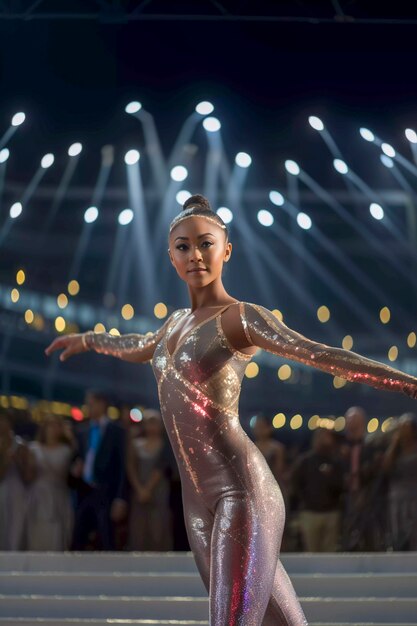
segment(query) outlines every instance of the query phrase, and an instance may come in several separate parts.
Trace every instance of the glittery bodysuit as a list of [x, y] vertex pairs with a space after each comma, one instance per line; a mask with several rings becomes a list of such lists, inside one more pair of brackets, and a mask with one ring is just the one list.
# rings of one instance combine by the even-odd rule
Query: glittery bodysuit
[[[92, 345], [96, 351], [122, 357], [151, 348], [152, 357], [143, 362], [151, 362], [156, 379], [163, 420], [180, 470], [185, 521], [189, 541], [199, 571], [209, 595], [209, 626], [305, 626], [307, 622], [290, 580], [279, 558], [285, 515], [283, 499], [280, 489], [263, 455], [242, 428], [239, 421], [238, 406], [241, 384], [246, 367], [252, 356], [236, 350], [230, 343], [222, 327], [221, 313], [234, 303], [229, 303], [184, 334], [171, 354], [168, 349], [167, 340], [172, 330], [192, 309], [186, 308], [175, 310], [157, 331], [144, 335], [134, 334], [114, 336], [107, 333], [95, 334]], [[417, 378], [348, 350], [329, 346], [309, 339], [289, 328], [268, 309], [253, 303], [239, 302], [240, 321], [249, 343], [286, 358], [299, 361], [350, 381], [361, 382], [382, 389], [402, 392], [417, 398]]]

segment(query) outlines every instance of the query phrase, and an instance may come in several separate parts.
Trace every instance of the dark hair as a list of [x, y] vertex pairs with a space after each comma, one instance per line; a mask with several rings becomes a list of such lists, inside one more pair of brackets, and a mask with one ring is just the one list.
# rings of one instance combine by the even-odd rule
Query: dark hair
[[175, 216], [170, 225], [169, 232], [175, 226], [177, 221], [178, 221], [186, 215], [200, 215], [209, 217], [217, 222], [219, 226], [224, 229], [227, 241], [229, 234], [227, 226], [220, 216], [216, 212], [212, 210], [211, 206], [207, 198], [200, 194], [196, 194], [189, 197], [184, 203], [181, 212]]

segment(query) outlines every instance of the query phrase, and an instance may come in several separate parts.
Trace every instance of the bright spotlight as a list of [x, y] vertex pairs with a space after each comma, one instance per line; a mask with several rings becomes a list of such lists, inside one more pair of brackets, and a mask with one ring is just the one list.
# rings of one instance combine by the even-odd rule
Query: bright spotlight
[[386, 143], [382, 143], [381, 148], [381, 149], [387, 156], [392, 158], [395, 157], [396, 154], [395, 150], [390, 144]]
[[366, 128], [362, 127], [361, 127], [359, 131], [363, 139], [369, 142], [373, 142], [375, 139], [373, 132]]
[[321, 119], [316, 116], [309, 116], [308, 120], [311, 127], [316, 130], [318, 131], [322, 131], [324, 129], [324, 125]]
[[11, 218], [14, 219], [18, 217], [22, 212], [22, 205], [20, 202], [16, 202], [11, 206], [10, 211], [9, 213]]
[[223, 222], [227, 224], [231, 222], [233, 218], [233, 214], [231, 210], [229, 208], [225, 207], [219, 207], [216, 212], [221, 218], [222, 218]]
[[51, 153], [47, 153], [49, 154], [45, 154], [41, 161], [41, 167], [45, 169], [51, 167], [54, 162], [54, 155]]
[[304, 229], [307, 230], [311, 228], [312, 224], [311, 218], [305, 213], [303, 212], [299, 212], [296, 219], [299, 226]]
[[134, 215], [133, 211], [128, 208], [121, 211], [118, 217], [118, 221], [120, 225], [126, 225], [130, 223], [133, 219]]
[[284, 204], [285, 200], [283, 196], [280, 192], [272, 190], [269, 194], [269, 198], [272, 203], [277, 206], [281, 206]]
[[176, 195], [176, 199], [177, 203], [181, 206], [185, 203], [188, 198], [191, 197], [191, 193], [189, 191], [185, 190], [179, 190]]
[[16, 127], [22, 124], [25, 120], [25, 113], [21, 112], [18, 112], [13, 116], [11, 121], [11, 125]]
[[68, 151], [68, 155], [71, 157], [72, 157], [76, 156], [81, 153], [82, 149], [82, 144], [78, 142], [76, 142], [69, 147]]
[[285, 163], [285, 168], [287, 172], [293, 175], [297, 175], [300, 173], [300, 169], [298, 165], [295, 161], [291, 160], [286, 160]]
[[388, 168], [392, 168], [394, 167], [394, 163], [392, 159], [384, 154], [380, 154], [380, 159], [383, 165]]
[[244, 152], [240, 152], [236, 155], [235, 160], [235, 162], [238, 166], [242, 168], [246, 168], [250, 166], [252, 161], [250, 155]]
[[384, 215], [384, 211], [382, 207], [379, 204], [375, 203], [371, 203], [369, 207], [370, 212], [372, 216], [373, 217], [378, 220], [379, 220], [383, 219]]
[[188, 175], [188, 171], [187, 170], [184, 166], [179, 165], [174, 167], [173, 167], [170, 173], [171, 179], [177, 182], [181, 182], [185, 180], [186, 179]]
[[337, 158], [333, 160], [333, 165], [336, 171], [343, 175], [348, 173], [348, 167], [346, 163], [342, 160]]
[[198, 114], [203, 115], [208, 115], [213, 112], [214, 108], [213, 104], [207, 101], [202, 101], [196, 106], [195, 110]]
[[128, 151], [125, 155], [124, 159], [126, 164], [128, 165], [132, 165], [136, 164], [139, 160], [140, 158], [140, 154], [138, 150], [133, 149]]
[[272, 225], [274, 221], [273, 215], [267, 210], [261, 209], [263, 210], [259, 210], [257, 214], [257, 218], [260, 224], [264, 226], [268, 227]]
[[208, 117], [203, 120], [203, 127], [209, 132], [214, 132], [219, 131], [221, 127], [221, 123], [220, 122], [217, 118], [213, 117]]
[[0, 150], [0, 163], [3, 163], [7, 161], [10, 155], [10, 153], [8, 149], [6, 148], [2, 148], [4, 149]]
[[142, 108], [142, 104], [140, 102], [136, 101], [131, 101], [133, 102], [128, 103], [125, 108], [125, 112], [129, 114], [133, 114], [137, 112]]
[[409, 142], [410, 141], [412, 143], [417, 143], [417, 134], [413, 129], [409, 128], [408, 127], [405, 131], [405, 135]]
[[99, 211], [98, 211], [97, 207], [93, 206], [91, 206], [86, 210], [84, 215], [84, 219], [86, 223], [92, 223], [97, 219]]

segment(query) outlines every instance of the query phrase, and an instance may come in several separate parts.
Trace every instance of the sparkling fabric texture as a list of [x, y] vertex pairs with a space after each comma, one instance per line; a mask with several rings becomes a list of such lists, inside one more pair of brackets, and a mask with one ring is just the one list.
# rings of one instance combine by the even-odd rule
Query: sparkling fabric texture
[[[220, 316], [228, 304], [184, 334], [171, 354], [168, 349], [167, 340], [173, 327], [192, 310], [185, 308], [174, 311], [158, 331], [147, 335], [95, 336], [92, 345], [95, 350], [121, 357], [125, 351], [140, 350], [145, 346], [154, 345], [152, 366], [157, 382], [162, 415], [181, 475], [184, 512], [187, 533], [197, 566], [209, 596], [209, 626], [306, 626], [307, 622], [290, 580], [279, 558], [285, 518], [285, 507], [280, 489], [263, 455], [241, 427], [238, 412], [239, 395], [246, 366], [252, 357], [236, 350], [229, 342], [223, 330]], [[310, 365], [331, 374], [386, 390], [400, 391], [417, 398], [417, 378], [353, 352], [312, 341], [288, 327], [263, 306], [246, 302], [239, 302], [240, 319], [246, 335], [251, 344], [275, 354]]]

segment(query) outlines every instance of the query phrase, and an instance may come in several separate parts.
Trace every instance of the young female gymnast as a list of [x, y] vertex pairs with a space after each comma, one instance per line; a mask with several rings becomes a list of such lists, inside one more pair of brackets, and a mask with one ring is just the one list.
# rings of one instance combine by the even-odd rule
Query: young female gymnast
[[199, 195], [187, 199], [182, 211], [172, 220], [169, 231], [169, 257], [180, 278], [187, 283], [191, 307], [174, 310], [158, 331], [146, 334], [132, 333], [118, 336], [90, 331], [58, 337], [45, 349], [48, 355], [56, 349], [65, 348], [59, 359], [89, 350], [140, 363], [151, 363], [157, 382], [162, 415], [180, 469], [185, 522], [190, 545], [199, 571], [209, 595], [209, 626], [305, 626], [307, 621], [289, 578], [279, 558], [285, 515], [281, 491], [263, 455], [241, 427], [238, 412], [239, 395], [246, 366], [259, 348], [356, 382], [417, 397], [417, 378], [348, 350], [329, 346], [309, 339], [288, 327], [263, 305], [235, 300], [225, 289], [222, 282], [222, 264], [230, 261], [232, 248], [225, 223], [211, 208], [207, 200]]

